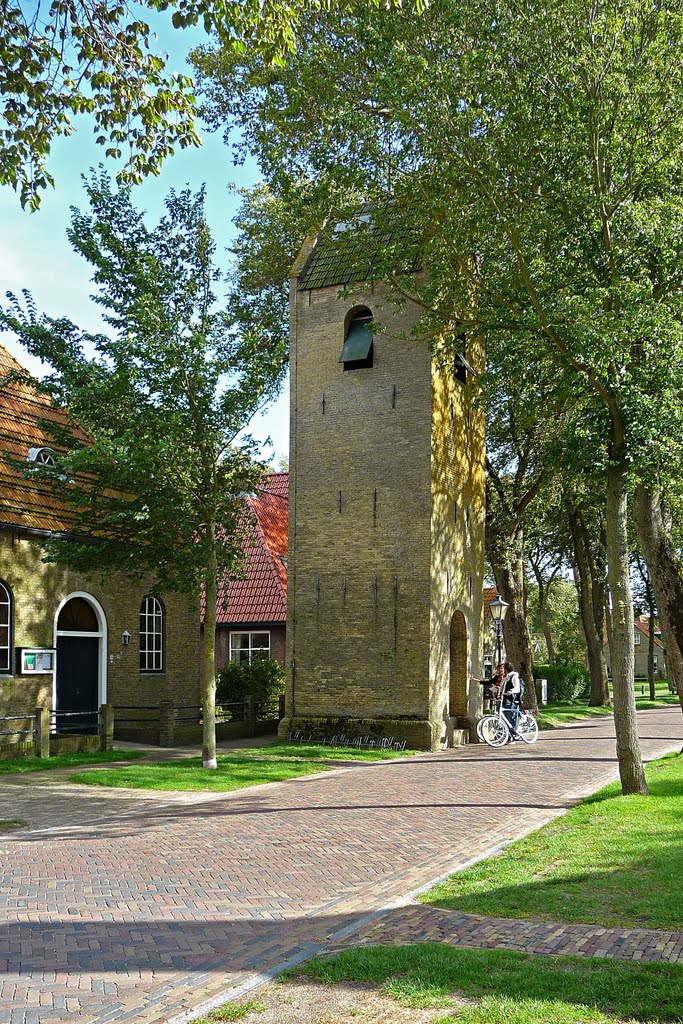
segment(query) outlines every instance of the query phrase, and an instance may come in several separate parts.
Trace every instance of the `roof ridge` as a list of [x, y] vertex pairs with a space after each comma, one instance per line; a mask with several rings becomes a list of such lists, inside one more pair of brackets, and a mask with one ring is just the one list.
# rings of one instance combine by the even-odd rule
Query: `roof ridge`
[[288, 501], [288, 494], [280, 494], [275, 491], [262, 487], [257, 487], [256, 491], [262, 494], [266, 494], [270, 496], [281, 500]]

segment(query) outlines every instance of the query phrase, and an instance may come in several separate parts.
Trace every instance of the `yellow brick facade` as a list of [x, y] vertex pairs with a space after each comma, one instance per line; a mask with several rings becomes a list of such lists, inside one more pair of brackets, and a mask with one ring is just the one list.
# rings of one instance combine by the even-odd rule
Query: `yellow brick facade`
[[[288, 589], [288, 681], [283, 735], [292, 727], [335, 728], [342, 731], [388, 733], [432, 750], [451, 741], [454, 726], [477, 716], [481, 688], [469, 690], [469, 676], [480, 672], [483, 569], [484, 439], [482, 416], [471, 408], [471, 382], [464, 386], [453, 377], [452, 358], [440, 360], [427, 339], [414, 336], [421, 309], [411, 301], [397, 307], [383, 285], [360, 284], [342, 299], [338, 285], [302, 291], [292, 279], [290, 359], [291, 405]], [[360, 306], [368, 307], [382, 330], [374, 336], [373, 367], [345, 371], [339, 360], [349, 316]], [[481, 363], [481, 352], [467, 352], [471, 361]]]
[[[71, 594], [82, 593], [94, 598], [104, 613], [107, 636], [99, 641], [105, 647], [101, 674], [106, 676], [106, 701], [116, 705], [157, 705], [164, 699], [178, 704], [197, 704], [199, 700], [199, 601], [175, 594], [159, 594], [164, 610], [164, 672], [141, 674], [139, 662], [139, 615], [142, 599], [151, 592], [143, 583], [133, 583], [118, 574], [105, 579], [74, 574], [61, 566], [43, 563], [39, 543], [18, 531], [3, 528], [0, 532], [0, 577], [10, 589], [13, 597], [13, 630], [12, 647], [55, 647], [55, 617], [60, 604]], [[0, 675], [0, 715], [14, 715], [33, 710], [36, 706], [54, 707], [53, 675]], [[122, 641], [124, 630], [131, 632], [131, 643], [125, 647]]]

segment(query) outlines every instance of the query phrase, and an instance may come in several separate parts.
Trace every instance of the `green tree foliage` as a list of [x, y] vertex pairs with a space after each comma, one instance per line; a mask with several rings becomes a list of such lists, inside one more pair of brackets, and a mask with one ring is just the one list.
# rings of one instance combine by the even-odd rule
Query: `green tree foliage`
[[624, 0], [616, 6], [565, 0], [560, 4], [436, 0], [419, 20], [400, 10], [359, 8], [353, 13], [303, 19], [298, 49], [279, 67], [223, 50], [203, 57], [199, 68], [217, 119], [240, 128], [271, 182], [333, 174], [337, 183], [378, 204], [409, 208], [419, 229], [428, 276], [423, 292], [425, 328], [449, 325], [485, 335], [493, 362], [499, 350], [514, 348], [517, 374], [545, 401], [535, 379], [536, 366], [553, 368], [552, 388], [571, 400], [578, 413], [565, 431], [564, 465], [599, 471], [605, 511], [613, 638], [614, 707], [621, 778], [625, 792], [645, 791], [635, 718], [633, 678], [633, 614], [628, 567], [627, 494], [634, 474], [670, 473], [680, 465], [681, 383], [683, 379], [683, 320], [681, 313], [683, 179], [680, 154], [683, 135], [683, 7], [679, 1], [653, 5], [645, 0]]
[[319, 215], [311, 189], [302, 184], [287, 189], [285, 195], [276, 196], [265, 184], [237, 191], [242, 201], [233, 222], [238, 233], [230, 249], [233, 259], [228, 298], [229, 313], [240, 335], [243, 358], [252, 358], [267, 373], [272, 391], [277, 389], [284, 375], [288, 356], [289, 328], [289, 275], [302, 240]]
[[[579, 617], [576, 588], [572, 583], [560, 577], [555, 576], [548, 590], [545, 607], [546, 611], [547, 626], [552, 638], [552, 645], [555, 657], [551, 664], [557, 663], [564, 664], [586, 662], [586, 645]], [[528, 612], [530, 628], [539, 640], [543, 644], [544, 631], [539, 608], [539, 586], [533, 583], [528, 586]], [[546, 661], [543, 652], [534, 660], [539, 661]]]
[[[90, 113], [96, 140], [106, 148], [106, 154], [119, 161], [127, 153], [122, 178], [138, 182], [145, 174], [158, 173], [162, 160], [178, 146], [200, 145], [194, 126], [193, 80], [168, 69], [168, 55], [155, 51], [153, 30], [124, 2], [108, 3], [103, 0], [54, 0], [48, 5], [8, 0], [0, 8], [0, 181], [18, 189], [22, 205], [35, 209], [45, 188], [54, 182], [45, 164], [55, 137], [72, 133], [74, 116]], [[151, 0], [142, 9], [163, 6]]]
[[74, 211], [68, 238], [93, 267], [97, 302], [111, 331], [90, 336], [67, 319], [38, 316], [28, 295], [25, 308], [13, 296], [0, 316], [0, 325], [15, 332], [31, 353], [47, 361], [53, 369], [38, 385], [73, 417], [71, 427], [53, 431], [58, 466], [39, 468], [57, 501], [67, 506], [74, 522], [69, 537], [54, 536], [45, 542], [49, 557], [83, 571], [121, 571], [132, 577], [152, 577], [158, 587], [205, 597], [204, 664], [204, 761], [215, 761], [214, 702], [214, 646], [217, 580], [239, 569], [249, 525], [239, 493], [252, 490], [261, 470], [252, 460], [253, 445], [237, 438], [270, 388], [268, 374], [252, 355], [245, 361], [228, 316], [214, 295], [222, 277], [214, 261], [215, 249], [204, 215], [204, 193], [171, 193], [166, 202], [166, 215], [150, 229], [126, 190], [116, 191], [103, 174], [87, 183], [88, 213]]
[[[235, 51], [256, 50], [267, 63], [279, 61], [295, 47], [303, 13], [329, 9], [328, 0], [276, 0], [265, 4], [257, 0], [140, 0], [136, 4], [121, 0], [51, 0], [46, 4], [17, 0], [5, 0], [0, 6], [0, 179], [19, 191], [22, 205], [37, 208], [42, 190], [54, 182], [45, 164], [55, 137], [72, 134], [74, 116], [90, 114], [96, 140], [116, 161], [126, 156], [119, 180], [134, 183], [149, 173], [158, 174], [162, 161], [178, 147], [201, 144], [195, 128], [195, 104], [193, 79], [169, 69], [169, 56], [157, 49], [155, 32], [144, 18], [168, 11], [174, 28], [201, 26]], [[337, 0], [335, 7], [353, 11], [354, 0]]]

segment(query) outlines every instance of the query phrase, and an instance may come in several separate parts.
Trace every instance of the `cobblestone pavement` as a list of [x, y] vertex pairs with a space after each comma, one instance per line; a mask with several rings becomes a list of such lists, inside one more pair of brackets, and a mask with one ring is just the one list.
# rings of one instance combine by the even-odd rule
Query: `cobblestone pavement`
[[[616, 777], [612, 721], [598, 720], [543, 734], [537, 746], [492, 749], [476, 746], [392, 762], [370, 763], [230, 794], [150, 793], [82, 787], [46, 775], [10, 777], [0, 784], [0, 818], [25, 818], [30, 827], [0, 838], [0, 1024], [37, 1024], [68, 1019], [84, 1024], [130, 1021], [142, 1024], [166, 1021], [254, 977], [297, 955], [304, 956], [367, 921], [368, 914], [396, 905], [418, 889], [563, 812], [577, 798]], [[650, 758], [681, 747], [683, 724], [678, 708], [642, 712], [639, 716], [643, 755]]]
[[460, 947], [487, 949], [505, 949], [540, 955], [561, 955], [601, 957], [648, 961], [683, 962], [683, 932], [630, 928], [606, 928], [595, 925], [561, 923], [536, 920], [498, 918], [459, 912], [431, 906], [413, 905], [382, 913], [372, 922], [353, 934], [353, 945], [406, 944], [426, 941], [441, 942]]

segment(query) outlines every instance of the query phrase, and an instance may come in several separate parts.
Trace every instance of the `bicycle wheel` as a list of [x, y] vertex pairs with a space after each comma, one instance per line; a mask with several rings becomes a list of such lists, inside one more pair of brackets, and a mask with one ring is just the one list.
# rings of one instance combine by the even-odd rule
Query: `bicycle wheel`
[[522, 712], [519, 719], [517, 727], [517, 733], [524, 743], [531, 744], [535, 743], [538, 738], [538, 724], [535, 717], [530, 712]]
[[488, 715], [480, 719], [477, 723], [476, 729], [478, 737], [481, 742], [484, 742], [483, 728], [485, 727], [484, 723], [486, 723], [487, 719], [492, 716]]
[[498, 747], [503, 745], [510, 739], [510, 732], [507, 723], [502, 719], [497, 716], [488, 716], [481, 720], [481, 738], [489, 745], [493, 747]]

